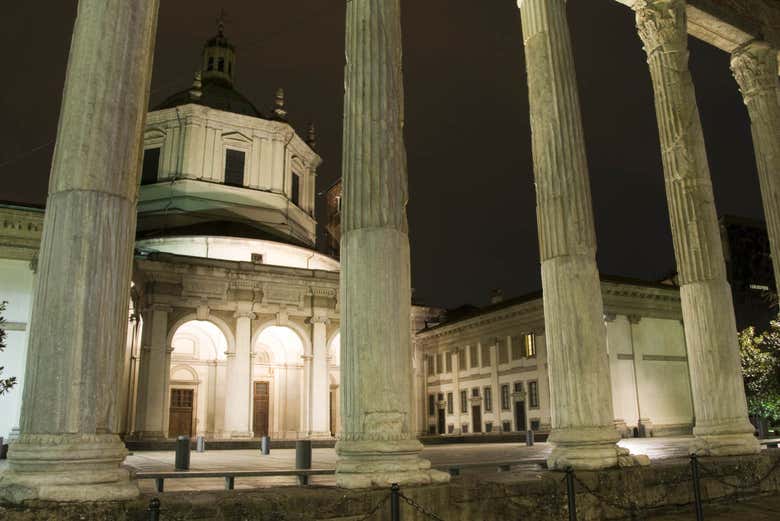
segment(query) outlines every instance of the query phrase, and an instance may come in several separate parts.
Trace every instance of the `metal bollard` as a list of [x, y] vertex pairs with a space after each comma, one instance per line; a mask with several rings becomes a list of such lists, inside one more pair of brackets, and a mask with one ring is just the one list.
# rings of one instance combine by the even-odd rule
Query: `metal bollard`
[[176, 441], [175, 458], [175, 471], [185, 471], [190, 469], [190, 440], [188, 436], [179, 436]]
[[535, 438], [534, 431], [532, 430], [527, 430], [526, 433], [526, 446], [533, 446], [534, 444]]
[[159, 498], [153, 498], [150, 502], [147, 510], [149, 513], [149, 521], [160, 521], [160, 506], [161, 504]]
[[693, 482], [694, 496], [694, 505], [697, 521], [703, 521], [703, 513], [701, 500], [700, 481], [698, 457], [694, 452], [690, 456]]
[[391, 509], [391, 521], [400, 521], [400, 488], [398, 484], [394, 483], [391, 487], [390, 501]]
[[[295, 457], [296, 469], [311, 469], [312, 455], [312, 448], [310, 440], [296, 440], [296, 455]], [[309, 477], [306, 475], [299, 475], [298, 480], [300, 485], [308, 485]]]
[[198, 435], [196, 439], [196, 451], [200, 453], [206, 452], [205, 451], [205, 437], [202, 435]]
[[261, 437], [261, 454], [264, 455], [269, 455], [270, 453], [270, 437], [268, 436], [265, 436]]
[[576, 502], [575, 490], [574, 483], [574, 473], [572, 467], [567, 467], [565, 471], [566, 473], [566, 481], [567, 493], [569, 516], [569, 521], [577, 521]]

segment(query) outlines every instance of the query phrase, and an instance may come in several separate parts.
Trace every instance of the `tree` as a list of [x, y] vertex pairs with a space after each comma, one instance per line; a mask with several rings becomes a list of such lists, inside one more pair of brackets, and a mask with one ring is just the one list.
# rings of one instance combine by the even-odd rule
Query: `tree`
[[759, 418], [776, 422], [780, 420], [780, 321], [771, 321], [769, 330], [756, 335], [753, 325], [739, 333], [740, 356], [745, 388], [747, 397], [749, 413]]
[[[16, 383], [16, 377], [1, 378], [5, 367], [0, 366], [0, 395], [2, 395], [9, 391]], [[3, 327], [5, 320], [1, 313], [6, 309], [7, 302], [5, 301], [0, 302], [0, 352], [4, 351], [6, 346], [5, 343], [6, 333]]]

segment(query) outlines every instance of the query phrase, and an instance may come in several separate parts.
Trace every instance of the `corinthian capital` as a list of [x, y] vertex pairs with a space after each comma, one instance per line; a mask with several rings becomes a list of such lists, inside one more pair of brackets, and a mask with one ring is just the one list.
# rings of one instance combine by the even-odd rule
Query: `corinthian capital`
[[748, 104], [754, 97], [770, 93], [774, 94], [778, 87], [778, 79], [777, 75], [778, 67], [777, 50], [764, 41], [753, 40], [737, 48], [733, 53], [731, 59], [731, 69], [742, 93], [744, 102]]
[[687, 33], [686, 4], [684, 0], [638, 0], [633, 7], [635, 11], [637, 28], [649, 60], [658, 52], [670, 53], [675, 52], [681, 52], [687, 61]]

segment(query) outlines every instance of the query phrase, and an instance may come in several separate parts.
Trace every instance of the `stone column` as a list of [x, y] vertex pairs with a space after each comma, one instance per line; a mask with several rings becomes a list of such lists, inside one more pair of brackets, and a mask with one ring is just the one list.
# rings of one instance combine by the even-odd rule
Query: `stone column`
[[552, 429], [549, 440], [554, 447], [548, 461], [549, 468], [602, 468], [616, 465], [618, 434], [614, 427], [605, 327], [602, 320], [603, 304], [595, 257], [596, 241], [586, 156], [571, 41], [566, 18], [566, 0], [519, 0], [520, 5], [528, 75], [534, 165], [546, 335], [549, 361]]
[[410, 393], [412, 388], [410, 323], [411, 299], [408, 234], [405, 207], [408, 199], [405, 149], [403, 141], [403, 91], [401, 49], [400, 0], [353, 0], [347, 3], [343, 182], [344, 192], [341, 251], [342, 373], [341, 395], [342, 409], [342, 432], [337, 447], [337, 485], [348, 488], [385, 487], [393, 483], [406, 485], [448, 480], [450, 475], [429, 469], [431, 463], [418, 457], [422, 447], [410, 428]]
[[251, 321], [255, 319], [255, 314], [250, 311], [252, 303], [240, 303], [234, 315], [236, 319], [236, 330], [234, 351], [227, 353], [227, 392], [225, 400], [225, 421], [224, 430], [226, 435], [231, 438], [253, 438], [250, 419], [252, 389], [251, 388], [251, 366], [252, 362], [251, 329]]
[[455, 418], [455, 434], [462, 434], [461, 428], [462, 424], [460, 397], [460, 372], [459, 353], [464, 347], [460, 347], [451, 353], [453, 357], [453, 361], [452, 365], [453, 369], [453, 385], [454, 389], [453, 396], [453, 410]]
[[742, 93], [750, 118], [753, 141], [765, 216], [772, 255], [775, 279], [780, 285], [780, 102], [780, 89], [778, 85], [778, 51], [765, 42], [752, 41], [740, 47], [732, 54], [731, 69]]
[[637, 27], [646, 51], [653, 84], [673, 242], [681, 287], [680, 291], [692, 386], [696, 421], [694, 432], [696, 436], [695, 449], [704, 454], [725, 455], [758, 452], [759, 446], [749, 422], [738, 353], [736, 325], [730, 289], [726, 278], [725, 265], [702, 129], [692, 80], [688, 67], [686, 8], [684, 0], [639, 0], [635, 5]]
[[168, 318], [172, 308], [165, 305], [155, 304], [143, 312], [145, 318], [142, 334], [142, 342], [137, 401], [136, 422], [136, 436], [145, 439], [161, 439], [167, 437], [166, 423], [168, 419], [167, 403], [169, 398], [170, 364], [172, 349], [168, 344], [169, 322]]
[[330, 387], [328, 365], [327, 332], [327, 327], [329, 320], [326, 314], [317, 314], [311, 319], [313, 330], [313, 359], [311, 371], [310, 401], [311, 413], [311, 423], [309, 437], [330, 438]]
[[119, 468], [127, 452], [117, 433], [120, 413], [116, 400], [121, 360], [126, 334], [140, 157], [140, 139], [147, 108], [158, 0], [80, 0], [72, 39], [51, 173], [30, 332], [20, 438], [11, 446], [8, 468], [0, 479], [0, 500], [17, 501], [36, 498], [51, 500], [104, 500], [129, 498], [138, 495], [137, 486], [129, 481], [127, 470]]

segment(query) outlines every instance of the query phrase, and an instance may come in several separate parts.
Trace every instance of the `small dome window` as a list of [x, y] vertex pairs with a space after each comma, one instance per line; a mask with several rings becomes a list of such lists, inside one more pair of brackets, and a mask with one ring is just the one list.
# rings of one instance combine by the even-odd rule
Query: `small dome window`
[[214, 68], [214, 59], [213, 57], [209, 57], [208, 60], [207, 69], [208, 71], [212, 71]]

